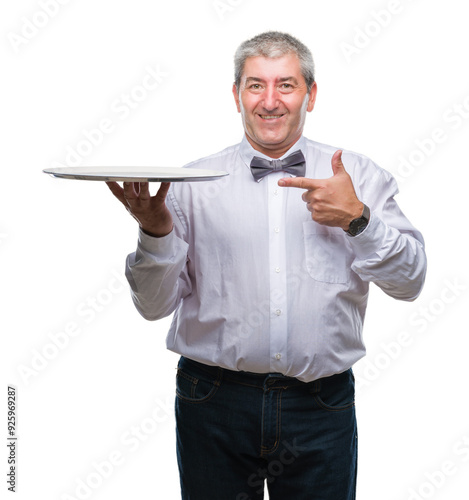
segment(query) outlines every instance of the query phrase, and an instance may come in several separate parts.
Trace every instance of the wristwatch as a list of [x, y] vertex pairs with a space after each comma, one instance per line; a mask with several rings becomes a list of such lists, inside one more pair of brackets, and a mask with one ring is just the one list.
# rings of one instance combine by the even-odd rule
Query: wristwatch
[[361, 217], [352, 220], [346, 233], [351, 236], [356, 236], [363, 232], [367, 226], [370, 218], [370, 210], [368, 206], [364, 204], [364, 208]]

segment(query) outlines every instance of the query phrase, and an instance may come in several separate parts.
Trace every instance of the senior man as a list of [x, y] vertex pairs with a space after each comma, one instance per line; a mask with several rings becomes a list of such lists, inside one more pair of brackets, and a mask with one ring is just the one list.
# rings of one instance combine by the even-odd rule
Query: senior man
[[364, 156], [308, 140], [302, 135], [306, 114], [313, 110], [317, 92], [312, 55], [307, 47], [291, 35], [268, 31], [243, 43], [236, 52], [233, 94], [245, 133], [241, 143], [185, 167], [228, 171], [229, 176], [213, 183], [162, 183], [156, 195], [150, 196], [147, 183], [109, 183], [110, 189], [140, 224], [137, 250], [127, 258], [126, 273], [137, 309], [147, 320], [156, 320], [175, 313], [167, 338], [167, 348], [181, 355], [178, 366], [176, 408], [178, 461], [183, 499], [200, 500], [262, 499], [266, 483], [271, 500], [350, 500], [355, 498], [357, 462], [357, 433], [352, 365], [365, 355], [362, 331], [370, 281], [394, 298], [411, 301], [420, 294], [427, 266], [422, 236], [404, 216], [393, 198], [398, 189], [392, 176]]

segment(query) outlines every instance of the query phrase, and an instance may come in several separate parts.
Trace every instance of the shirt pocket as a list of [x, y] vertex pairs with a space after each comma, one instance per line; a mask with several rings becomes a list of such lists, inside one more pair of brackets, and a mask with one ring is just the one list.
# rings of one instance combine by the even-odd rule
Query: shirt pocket
[[347, 283], [350, 279], [352, 258], [345, 240], [346, 236], [342, 229], [324, 226], [320, 225], [313, 221], [304, 221], [303, 226], [306, 267], [310, 276], [316, 281], [328, 283]]

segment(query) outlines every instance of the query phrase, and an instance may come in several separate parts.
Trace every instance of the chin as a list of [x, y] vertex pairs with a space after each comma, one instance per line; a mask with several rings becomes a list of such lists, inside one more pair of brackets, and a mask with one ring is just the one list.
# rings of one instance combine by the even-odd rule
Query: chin
[[286, 137], [272, 136], [260, 136], [262, 137], [258, 137], [259, 143], [266, 146], [275, 146], [283, 144], [286, 140]]

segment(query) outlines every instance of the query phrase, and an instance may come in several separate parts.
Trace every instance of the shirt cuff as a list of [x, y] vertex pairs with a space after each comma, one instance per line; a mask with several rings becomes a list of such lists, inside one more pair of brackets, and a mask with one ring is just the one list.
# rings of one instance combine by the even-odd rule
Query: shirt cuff
[[378, 217], [372, 213], [368, 224], [364, 231], [358, 235], [353, 237], [349, 237], [349, 241], [358, 259], [364, 259], [370, 256], [370, 255], [378, 253], [383, 246], [386, 237], [387, 227], [385, 223]]
[[173, 254], [174, 243], [175, 237], [174, 232], [174, 228], [168, 235], [161, 237], [150, 236], [146, 233], [139, 227], [138, 244], [141, 249], [148, 253], [160, 256], [169, 255]]

